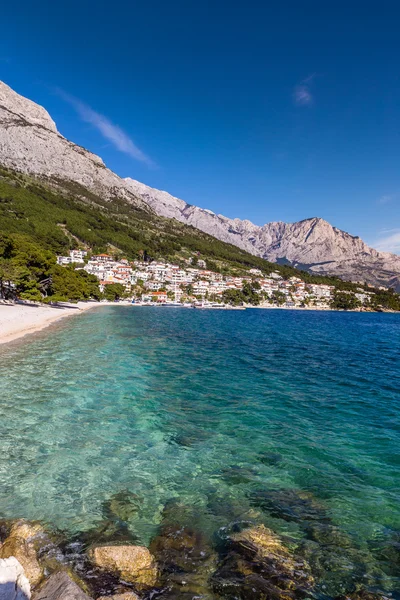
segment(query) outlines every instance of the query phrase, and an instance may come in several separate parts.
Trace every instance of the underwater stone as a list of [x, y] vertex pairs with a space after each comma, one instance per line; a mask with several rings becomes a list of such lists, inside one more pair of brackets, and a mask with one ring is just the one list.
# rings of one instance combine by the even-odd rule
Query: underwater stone
[[142, 500], [138, 495], [127, 490], [123, 490], [113, 495], [104, 505], [104, 514], [107, 519], [114, 520], [120, 520], [126, 522], [131, 520], [136, 515], [139, 510]]
[[303, 524], [308, 521], [312, 521], [329, 522], [329, 517], [326, 510], [315, 498], [311, 493], [304, 491], [290, 488], [288, 489], [270, 489], [257, 491], [250, 495], [250, 500], [252, 505], [260, 508], [274, 517]]
[[186, 597], [191, 598], [195, 597], [206, 598], [210, 597], [211, 591], [209, 580], [217, 565], [217, 556], [206, 537], [200, 531], [190, 527], [171, 523], [163, 526], [158, 536], [151, 542], [150, 549], [156, 558], [161, 571], [160, 583], [166, 592], [161, 597], [181, 598]]
[[265, 598], [276, 600], [284, 600], [307, 597], [311, 594], [314, 582], [310, 569], [306, 561], [298, 558], [284, 544], [280, 537], [262, 524], [231, 535], [227, 542], [226, 555], [213, 578], [213, 586], [216, 593], [228, 598], [258, 599]]
[[258, 455], [258, 460], [262, 463], [266, 465], [272, 466], [276, 465], [280, 462], [282, 461], [282, 456], [281, 454], [268, 451], [263, 451], [265, 452], [260, 452]]

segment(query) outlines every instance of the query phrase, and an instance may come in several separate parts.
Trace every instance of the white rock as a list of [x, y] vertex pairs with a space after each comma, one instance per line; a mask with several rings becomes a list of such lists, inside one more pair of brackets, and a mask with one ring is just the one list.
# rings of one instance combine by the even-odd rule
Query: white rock
[[21, 96], [0, 80], [0, 162], [6, 166], [28, 173], [59, 177], [63, 179], [76, 182], [107, 198], [119, 196], [128, 200], [134, 204], [145, 205], [126, 188], [123, 180], [105, 166], [101, 158], [81, 147], [70, 142], [59, 133], [54, 122], [44, 108]]
[[24, 573], [24, 569], [15, 557], [11, 557], [6, 559], [0, 559], [0, 600], [27, 600], [31, 598], [30, 584]]

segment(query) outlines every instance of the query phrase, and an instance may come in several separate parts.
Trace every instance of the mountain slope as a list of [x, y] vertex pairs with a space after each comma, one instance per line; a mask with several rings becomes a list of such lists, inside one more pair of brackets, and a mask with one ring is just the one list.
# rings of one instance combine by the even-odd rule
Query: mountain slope
[[19, 95], [4, 83], [0, 82], [0, 163], [17, 170], [56, 180], [75, 182], [107, 200], [123, 199], [141, 210], [146, 210], [194, 227], [220, 240], [234, 245], [252, 254], [271, 261], [300, 267], [312, 273], [335, 275], [354, 281], [366, 281], [374, 285], [389, 285], [400, 291], [400, 257], [389, 253], [379, 252], [366, 245], [362, 240], [336, 228], [320, 218], [308, 219], [295, 223], [272, 222], [260, 227], [246, 220], [230, 219], [207, 210], [189, 204], [164, 192], [149, 187], [130, 178], [122, 179], [105, 167], [101, 158], [64, 138], [57, 130], [55, 123], [44, 108]]
[[144, 200], [159, 214], [174, 218], [204, 231], [223, 241], [236, 245], [248, 252], [258, 255], [269, 261], [297, 266], [313, 273], [330, 274], [354, 281], [366, 281], [375, 285], [388, 285], [400, 290], [400, 257], [386, 252], [379, 252], [366, 244], [359, 238], [332, 226], [326, 221], [320, 218], [307, 219], [294, 223], [272, 222], [259, 227], [247, 220], [231, 219], [191, 205], [163, 191], [156, 190], [127, 177], [125, 180], [130, 189]]
[[63, 179], [76, 182], [107, 198], [118, 196], [127, 200], [133, 204], [145, 207], [144, 203], [133, 194], [127, 188], [123, 180], [105, 166], [101, 158], [85, 149], [69, 141], [58, 132], [55, 124], [46, 110], [33, 102], [19, 95], [8, 86], [0, 81], [0, 163], [8, 167], [22, 172]]

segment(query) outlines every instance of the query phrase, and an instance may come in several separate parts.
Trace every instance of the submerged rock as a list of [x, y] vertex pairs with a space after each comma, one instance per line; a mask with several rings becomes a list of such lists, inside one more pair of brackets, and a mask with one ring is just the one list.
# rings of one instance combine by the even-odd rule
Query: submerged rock
[[258, 460], [262, 463], [269, 466], [274, 466], [278, 464], [282, 461], [282, 456], [281, 454], [269, 451], [263, 451], [258, 454]]
[[344, 549], [353, 547], [353, 543], [350, 537], [345, 532], [335, 525], [328, 523], [309, 522], [304, 530], [310, 539], [315, 541], [322, 546], [327, 546], [331, 548], [335, 546]]
[[29, 580], [26, 578], [23, 567], [15, 557], [12, 557], [4, 559], [0, 559], [0, 600], [29, 600], [31, 597], [31, 593]]
[[79, 533], [73, 539], [72, 543], [80, 543], [87, 547], [94, 545], [102, 545], [125, 542], [127, 544], [135, 544], [138, 540], [136, 533], [129, 528], [127, 523], [119, 520], [114, 520], [104, 519], [96, 524], [93, 528]]
[[398, 575], [400, 567], [400, 530], [396, 530], [386, 529], [376, 538], [369, 543], [374, 552], [380, 561], [384, 562], [388, 571], [394, 576]]
[[227, 541], [227, 553], [218, 570], [213, 577], [213, 586], [216, 593], [226, 598], [257, 599], [267, 599], [277, 600], [301, 598], [311, 595], [314, 582], [308, 564], [303, 560], [297, 558], [284, 544], [280, 537], [262, 524], [231, 535]]
[[151, 587], [155, 585], [157, 578], [157, 567], [154, 559], [147, 548], [142, 546], [126, 545], [105, 545], [92, 548], [88, 551], [88, 556], [92, 563], [101, 568], [112, 573], [116, 573], [126, 581], [134, 584], [140, 588]]
[[231, 485], [245, 484], [253, 481], [256, 474], [257, 474], [255, 470], [249, 467], [244, 467], [237, 465], [233, 465], [222, 469], [221, 473], [222, 479]]
[[368, 590], [364, 588], [360, 588], [362, 589], [347, 595], [342, 595], [335, 598], [335, 600], [391, 600], [391, 596], [388, 596], [383, 593], [374, 591], [374, 592]]
[[112, 496], [109, 500], [105, 502], [104, 509], [104, 516], [111, 521], [118, 520], [125, 522], [128, 522], [135, 517], [139, 510], [142, 500], [138, 495], [128, 490], [122, 490]]
[[160, 569], [160, 584], [163, 589], [162, 598], [210, 598], [211, 594], [210, 578], [217, 565], [217, 556], [205, 535], [195, 528], [171, 523], [163, 526], [158, 536], [151, 542], [150, 549], [156, 558]]
[[175, 434], [171, 437], [171, 441], [182, 447], [189, 448], [193, 447], [195, 444], [203, 442], [209, 440], [214, 434], [213, 432], [203, 428], [204, 427], [185, 427], [185, 429]]
[[66, 572], [58, 572], [51, 575], [38, 592], [33, 596], [33, 600], [91, 600], [89, 596], [78, 586]]
[[26, 576], [30, 583], [34, 588], [42, 579], [44, 574], [38, 559], [37, 550], [34, 541], [36, 537], [44, 531], [41, 525], [24, 521], [17, 521], [12, 526], [8, 536], [0, 547], [0, 558], [7, 559], [5, 558], [15, 557], [23, 567]]
[[309, 521], [329, 522], [329, 517], [325, 508], [315, 498], [311, 493], [296, 489], [273, 489], [261, 490], [253, 493], [250, 497], [252, 505], [260, 508], [274, 517], [289, 521], [293, 521], [302, 524]]
[[299, 549], [310, 565], [315, 576], [321, 584], [321, 591], [332, 596], [343, 594], [348, 590], [353, 590], [356, 581], [362, 582], [366, 585], [376, 585], [383, 580], [384, 574], [380, 569], [375, 558], [367, 548], [358, 548], [349, 536], [338, 528], [329, 524], [313, 524], [306, 530], [310, 539], [305, 539], [300, 544]]

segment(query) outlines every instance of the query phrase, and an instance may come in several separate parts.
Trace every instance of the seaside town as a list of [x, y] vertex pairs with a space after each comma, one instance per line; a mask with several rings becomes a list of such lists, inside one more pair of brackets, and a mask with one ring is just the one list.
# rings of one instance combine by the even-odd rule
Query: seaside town
[[[148, 262], [136, 260], [131, 262], [124, 258], [118, 260], [108, 254], [100, 254], [89, 257], [85, 250], [71, 250], [69, 256], [57, 256], [58, 265], [74, 265], [76, 270], [82, 269], [98, 278], [101, 293], [109, 286], [117, 284], [123, 287], [125, 297], [131, 299], [132, 303], [140, 305], [178, 305], [206, 308], [230, 308], [234, 306], [256, 305], [263, 307], [330, 309], [336, 287], [324, 284], [307, 283], [295, 276], [285, 279], [277, 272], [272, 272], [266, 276], [258, 269], [249, 269], [246, 275], [240, 276], [226, 275], [206, 269], [206, 261], [199, 258], [189, 258], [185, 267], [167, 262], [157, 261]], [[354, 294], [359, 306], [368, 305], [373, 293], [361, 288]]]

